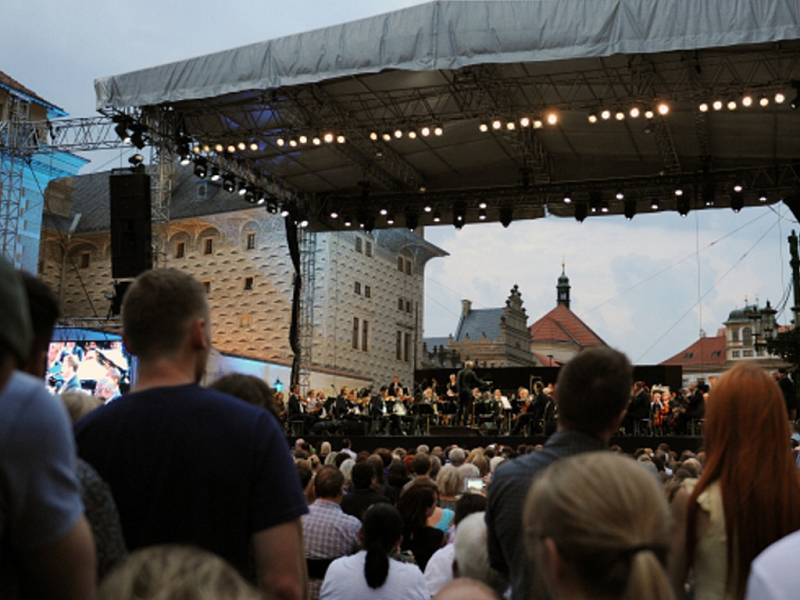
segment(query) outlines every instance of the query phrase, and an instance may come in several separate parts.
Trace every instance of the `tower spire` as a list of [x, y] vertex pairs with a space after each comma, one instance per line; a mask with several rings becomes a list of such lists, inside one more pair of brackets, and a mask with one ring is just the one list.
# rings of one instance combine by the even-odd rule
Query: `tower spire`
[[558, 279], [557, 288], [557, 304], [561, 305], [561, 304], [565, 305], [569, 310], [570, 306], [570, 291], [571, 287], [567, 276], [565, 272], [565, 261], [562, 259], [562, 271], [561, 275]]

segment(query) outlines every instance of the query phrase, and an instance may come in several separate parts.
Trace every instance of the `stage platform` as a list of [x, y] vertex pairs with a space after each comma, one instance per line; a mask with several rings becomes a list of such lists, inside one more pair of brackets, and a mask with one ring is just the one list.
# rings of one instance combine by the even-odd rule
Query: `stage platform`
[[[499, 444], [516, 447], [522, 444], [532, 445], [543, 444], [547, 438], [543, 436], [525, 436], [481, 435], [478, 431], [465, 428], [454, 428], [453, 433], [445, 433], [440, 430], [436, 435], [418, 436], [350, 436], [351, 446], [354, 452], [371, 451], [381, 447], [392, 449], [399, 447], [407, 449], [415, 448], [422, 443], [432, 448], [436, 446], [444, 447], [454, 444], [466, 449], [477, 447], [485, 447], [490, 444]], [[633, 453], [637, 448], [646, 447], [654, 448], [662, 443], [667, 443], [671, 449], [680, 452], [684, 450], [698, 451], [702, 444], [702, 436], [668, 436], [660, 437], [638, 436], [613, 437], [611, 444], [617, 444], [627, 453]], [[335, 451], [341, 448], [341, 442], [345, 436], [301, 436], [317, 450], [323, 441], [329, 441]], [[289, 442], [293, 445], [297, 437], [289, 436]]]

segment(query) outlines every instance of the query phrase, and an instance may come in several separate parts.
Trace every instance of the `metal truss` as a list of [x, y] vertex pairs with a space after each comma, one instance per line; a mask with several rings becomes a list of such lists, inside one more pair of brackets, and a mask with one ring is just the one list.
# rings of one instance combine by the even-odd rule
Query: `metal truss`
[[30, 103], [26, 100], [9, 95], [8, 120], [3, 122], [4, 127], [0, 131], [0, 253], [8, 259], [15, 267], [19, 267], [21, 263], [19, 235], [20, 219], [22, 214], [23, 180], [27, 156], [24, 151], [24, 140], [32, 134], [29, 120]]
[[313, 362], [314, 328], [314, 308], [316, 281], [317, 233], [305, 229], [298, 229], [301, 266], [300, 272], [302, 285], [300, 301], [299, 339], [300, 345], [299, 380], [302, 393], [305, 394], [310, 387], [311, 369]]

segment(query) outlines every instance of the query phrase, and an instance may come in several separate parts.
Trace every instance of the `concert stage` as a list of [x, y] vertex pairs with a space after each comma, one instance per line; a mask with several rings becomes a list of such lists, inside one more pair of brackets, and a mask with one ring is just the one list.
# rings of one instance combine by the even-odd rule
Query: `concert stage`
[[[546, 436], [511, 436], [482, 434], [476, 429], [454, 427], [452, 428], [441, 428], [435, 435], [419, 436], [384, 435], [376, 436], [349, 436], [352, 450], [358, 452], [365, 450], [370, 452], [381, 447], [392, 449], [399, 447], [407, 449], [415, 448], [422, 443], [432, 448], [436, 446], [444, 447], [454, 444], [466, 449], [477, 447], [485, 447], [490, 444], [500, 444], [516, 448], [520, 444], [534, 445], [544, 444]], [[702, 444], [702, 436], [667, 436], [661, 437], [639, 436], [620, 436], [612, 439], [611, 444], [617, 444], [627, 453], [633, 453], [637, 448], [646, 447], [654, 448], [661, 443], [667, 443], [672, 450], [680, 452], [684, 450], [697, 451]], [[346, 436], [301, 436], [317, 450], [323, 441], [329, 441], [335, 452], [341, 448], [341, 442]], [[289, 442], [293, 445], [297, 437], [289, 436]]]

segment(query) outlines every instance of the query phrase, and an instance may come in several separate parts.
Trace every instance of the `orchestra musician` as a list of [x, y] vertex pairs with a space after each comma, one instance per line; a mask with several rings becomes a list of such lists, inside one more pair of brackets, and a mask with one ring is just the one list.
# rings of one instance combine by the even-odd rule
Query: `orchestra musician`
[[459, 398], [459, 402], [457, 419], [457, 423], [461, 425], [468, 425], [473, 408], [473, 390], [487, 387], [489, 383], [479, 378], [474, 371], [474, 362], [469, 360], [464, 363], [464, 368], [459, 371], [457, 375], [457, 387]]

